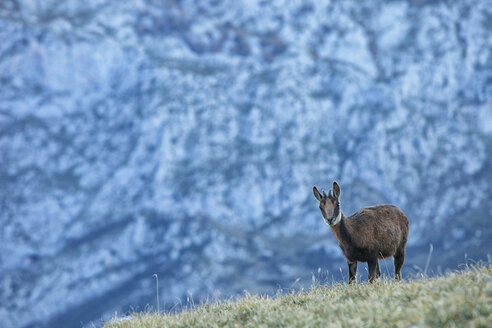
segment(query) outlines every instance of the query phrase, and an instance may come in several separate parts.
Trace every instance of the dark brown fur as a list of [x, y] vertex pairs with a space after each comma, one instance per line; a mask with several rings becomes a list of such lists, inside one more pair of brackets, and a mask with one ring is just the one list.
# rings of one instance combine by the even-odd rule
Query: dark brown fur
[[355, 280], [357, 267], [357, 262], [367, 262], [369, 269], [369, 281], [373, 281], [381, 275], [378, 260], [392, 256], [394, 257], [395, 273], [395, 278], [401, 280], [401, 268], [404, 262], [405, 250], [409, 232], [409, 222], [404, 213], [394, 205], [381, 205], [362, 209], [347, 218], [341, 213], [341, 220], [336, 223], [336, 216], [340, 210], [339, 200], [340, 192], [338, 185], [334, 181], [334, 195], [319, 194], [315, 186], [313, 190], [315, 196], [320, 202], [320, 208], [326, 223], [329, 224], [347, 260], [349, 269], [349, 284]]

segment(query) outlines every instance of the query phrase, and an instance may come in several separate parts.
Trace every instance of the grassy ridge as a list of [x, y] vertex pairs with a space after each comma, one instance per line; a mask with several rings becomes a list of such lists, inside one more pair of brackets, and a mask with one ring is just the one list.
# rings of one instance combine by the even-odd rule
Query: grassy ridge
[[299, 292], [275, 297], [255, 296], [246, 296], [236, 302], [207, 303], [177, 314], [166, 314], [144, 313], [134, 314], [127, 320], [113, 320], [105, 324], [104, 328], [197, 327], [412, 327], [492, 327], [492, 268], [471, 269], [437, 278], [417, 280], [398, 283], [393, 281], [385, 280], [370, 285], [366, 284], [325, 286], [316, 286], [307, 292]]

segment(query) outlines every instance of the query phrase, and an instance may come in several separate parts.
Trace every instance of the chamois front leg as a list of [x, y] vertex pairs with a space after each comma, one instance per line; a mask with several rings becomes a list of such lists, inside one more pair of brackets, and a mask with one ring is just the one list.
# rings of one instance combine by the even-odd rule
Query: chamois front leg
[[349, 279], [348, 283], [350, 284], [356, 281], [357, 263], [357, 261], [351, 262], [347, 261], [349, 270]]
[[369, 282], [373, 283], [375, 280], [376, 279], [378, 278], [379, 266], [377, 258], [375, 258], [368, 260], [368, 264], [369, 274], [368, 276]]

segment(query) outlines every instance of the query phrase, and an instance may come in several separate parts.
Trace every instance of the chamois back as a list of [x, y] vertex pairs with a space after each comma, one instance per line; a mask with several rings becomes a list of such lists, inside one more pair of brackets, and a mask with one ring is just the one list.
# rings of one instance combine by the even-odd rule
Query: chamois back
[[357, 249], [364, 249], [358, 257], [357, 261], [367, 261], [367, 257], [375, 255], [380, 259], [395, 255], [398, 250], [405, 247], [408, 238], [409, 228], [409, 223], [407, 218], [403, 212], [395, 206], [391, 205], [381, 205], [365, 208], [353, 214], [344, 221], [346, 229], [348, 233], [346, 237], [351, 237], [346, 241], [352, 244], [346, 246], [351, 246]]

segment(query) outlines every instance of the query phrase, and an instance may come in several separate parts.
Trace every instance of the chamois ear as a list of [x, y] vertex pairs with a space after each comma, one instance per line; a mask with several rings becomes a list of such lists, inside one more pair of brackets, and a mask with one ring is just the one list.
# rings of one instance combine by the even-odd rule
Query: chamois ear
[[334, 181], [333, 184], [333, 196], [337, 199], [339, 199], [340, 195], [340, 188], [336, 181]]
[[322, 196], [317, 189], [315, 185], [313, 188], [313, 193], [316, 199], [321, 202], [322, 198]]

